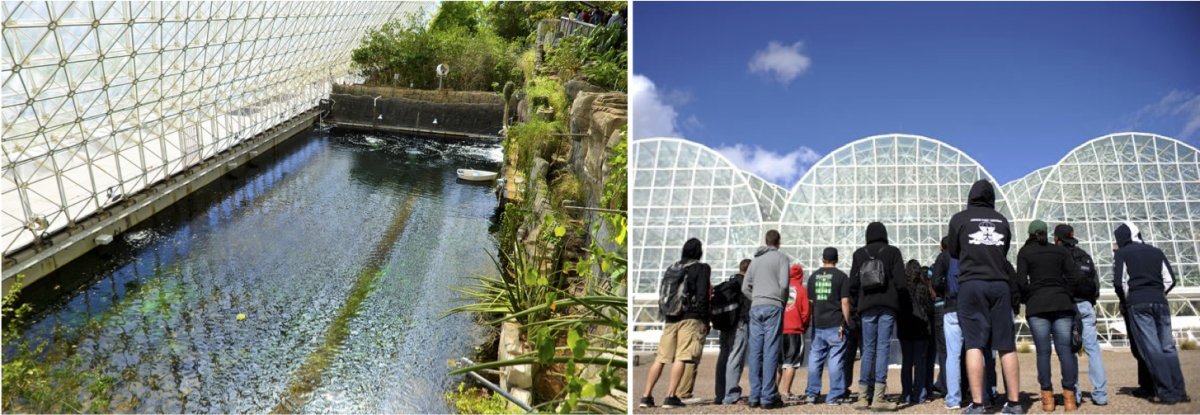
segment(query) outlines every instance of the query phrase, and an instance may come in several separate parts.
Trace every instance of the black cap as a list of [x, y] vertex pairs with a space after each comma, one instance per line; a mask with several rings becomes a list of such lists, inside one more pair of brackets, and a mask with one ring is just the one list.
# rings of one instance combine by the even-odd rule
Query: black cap
[[836, 248], [832, 247], [828, 247], [823, 250], [822, 257], [824, 261], [829, 262], [838, 262], [838, 252]]
[[1054, 229], [1054, 236], [1060, 239], [1068, 239], [1073, 232], [1073, 228], [1069, 225], [1065, 224], [1058, 224]]

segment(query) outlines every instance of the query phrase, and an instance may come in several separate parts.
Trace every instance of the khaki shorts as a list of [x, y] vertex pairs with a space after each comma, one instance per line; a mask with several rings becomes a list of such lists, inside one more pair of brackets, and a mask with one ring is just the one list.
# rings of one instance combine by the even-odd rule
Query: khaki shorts
[[675, 323], [666, 323], [658, 347], [655, 361], [662, 364], [671, 364], [677, 361], [686, 362], [697, 362], [703, 353], [705, 324], [697, 319], [686, 319]]

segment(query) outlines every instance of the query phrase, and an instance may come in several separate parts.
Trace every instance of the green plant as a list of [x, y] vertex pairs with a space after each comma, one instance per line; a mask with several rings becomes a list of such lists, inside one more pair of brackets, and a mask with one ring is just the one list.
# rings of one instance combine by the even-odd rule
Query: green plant
[[552, 182], [550, 195], [552, 207], [558, 208], [562, 206], [564, 200], [570, 200], [577, 204], [582, 203], [583, 193], [582, 184], [576, 176], [568, 172], [557, 177]]
[[1188, 339], [1184, 339], [1179, 342], [1179, 348], [1183, 350], [1195, 350], [1200, 349], [1200, 345], [1196, 340]]
[[538, 78], [527, 84], [526, 91], [527, 98], [531, 104], [537, 103], [544, 100], [554, 111], [556, 117], [565, 117], [569, 103], [569, 99], [563, 86], [556, 80], [549, 78]]
[[516, 165], [521, 172], [528, 172], [534, 158], [542, 156], [547, 146], [553, 142], [557, 135], [562, 129], [560, 122], [535, 119], [528, 122], [515, 124], [509, 127], [506, 134], [505, 149], [506, 154], [515, 154], [519, 158]]
[[61, 413], [66, 412], [109, 412], [110, 391], [116, 379], [93, 370], [83, 370], [83, 360], [66, 347], [48, 348], [46, 341], [31, 345], [21, 339], [21, 332], [32, 308], [28, 302], [17, 306], [24, 276], [18, 275], [9, 292], [3, 298], [2, 314], [7, 317], [2, 334], [3, 348], [15, 352], [6, 354], [1, 372], [3, 389], [2, 408], [7, 412]]
[[1031, 343], [1027, 341], [1022, 341], [1017, 343], [1016, 351], [1019, 353], [1029, 353], [1033, 351], [1033, 347]]
[[536, 261], [530, 261], [519, 244], [514, 244], [511, 251], [502, 252], [503, 261], [491, 256], [498, 275], [476, 275], [469, 277], [473, 282], [454, 290], [465, 304], [450, 309], [446, 314], [469, 312], [477, 313], [486, 316], [509, 315], [514, 316], [501, 319], [513, 318], [523, 324], [542, 320], [548, 317], [549, 310], [538, 306], [553, 301], [556, 297], [551, 282], [551, 275], [540, 270]]
[[494, 414], [507, 414], [513, 412], [507, 408], [508, 403], [503, 397], [491, 393], [481, 388], [466, 387], [465, 383], [460, 383], [456, 391], [450, 391], [445, 393], [445, 400], [454, 408], [456, 413], [465, 414], [481, 414], [485, 415]]

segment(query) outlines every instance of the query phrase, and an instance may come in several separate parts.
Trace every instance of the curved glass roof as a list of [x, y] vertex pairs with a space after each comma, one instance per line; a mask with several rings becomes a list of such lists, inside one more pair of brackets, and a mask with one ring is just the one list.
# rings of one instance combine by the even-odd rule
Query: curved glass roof
[[1130, 221], [1139, 227], [1145, 240], [1166, 252], [1180, 280], [1178, 287], [1193, 288], [1200, 286], [1200, 220], [1200, 158], [1200, 153], [1196, 148], [1177, 140], [1159, 135], [1140, 133], [1121, 133], [1096, 138], [1068, 153], [1048, 174], [1033, 207], [1031, 218], [1042, 219], [1052, 227], [1063, 222], [1071, 224], [1082, 247], [1092, 255], [1101, 274], [1102, 285], [1112, 287], [1112, 232], [1124, 221]]
[[[847, 267], [850, 254], [863, 244], [866, 225], [873, 221], [882, 221], [887, 227], [891, 244], [900, 248], [906, 259], [916, 259], [923, 264], [931, 263], [940, 251], [940, 240], [946, 233], [948, 218], [964, 208], [971, 185], [981, 178], [996, 182], [985, 169], [964, 153], [937, 140], [915, 135], [893, 134], [869, 137], [852, 142], [832, 152], [815, 164], [792, 190], [781, 221], [784, 249], [805, 267], [818, 267], [821, 251], [828, 246], [837, 247]], [[1003, 192], [997, 187], [998, 209], [1007, 217], [1012, 217], [1003, 203]]]
[[755, 194], [742, 172], [720, 154], [702, 145], [681, 139], [653, 138], [633, 141], [630, 198], [630, 267], [632, 294], [635, 304], [633, 312], [635, 325], [657, 322], [657, 290], [663, 271], [671, 264], [679, 260], [683, 243], [692, 236], [703, 241], [703, 261], [712, 266], [714, 282], [734, 273], [740, 260], [752, 256], [761, 238], [761, 214]]
[[1032, 208], [1037, 195], [1041, 188], [1046, 176], [1050, 173], [1054, 166], [1052, 165], [1041, 168], [1018, 179], [1010, 182], [1002, 186], [1005, 194], [1008, 199], [1008, 204], [1014, 216], [1012, 220], [1026, 220], [1032, 212]]
[[768, 182], [754, 174], [745, 171], [745, 177], [755, 194], [761, 213], [764, 223], [769, 223], [778, 222], [782, 214], [783, 208], [787, 200], [788, 191], [781, 186]]
[[0, 245], [7, 254], [32, 242], [36, 235], [53, 232], [86, 217], [121, 197], [140, 191], [314, 106], [329, 94], [333, 82], [345, 82], [349, 73], [349, 54], [368, 28], [422, 9], [428, 2], [60, 2], [4, 1], [3, 6], [2, 114], [4, 127], [2, 196], [5, 202], [0, 221]]

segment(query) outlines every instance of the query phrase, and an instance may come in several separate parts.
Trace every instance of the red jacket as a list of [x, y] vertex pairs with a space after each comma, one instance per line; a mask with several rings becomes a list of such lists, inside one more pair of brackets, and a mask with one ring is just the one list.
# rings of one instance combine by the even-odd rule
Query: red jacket
[[804, 334], [806, 331], [810, 322], [810, 310], [807, 292], [802, 283], [803, 275], [802, 267], [798, 264], [793, 264], [790, 269], [789, 294], [787, 303], [783, 315], [783, 334]]

